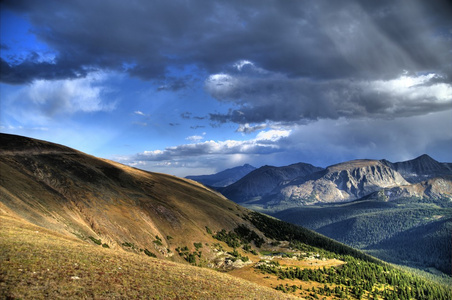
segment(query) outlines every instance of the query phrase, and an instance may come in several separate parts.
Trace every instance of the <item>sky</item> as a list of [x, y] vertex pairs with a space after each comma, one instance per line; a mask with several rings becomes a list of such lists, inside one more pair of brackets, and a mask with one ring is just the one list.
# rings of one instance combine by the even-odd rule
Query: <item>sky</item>
[[7, 0], [1, 2], [0, 131], [59, 143], [99, 157], [110, 159], [142, 169], [180, 176], [210, 174], [247, 163], [257, 167], [265, 165], [281, 166], [303, 162], [322, 167], [353, 159], [387, 159], [394, 162], [412, 159], [425, 153], [442, 162], [452, 162], [452, 7], [449, 1], [392, 0], [384, 1], [310, 1], [230, 0], [226, 1], [160, 0], [89, 0], [41, 0]]

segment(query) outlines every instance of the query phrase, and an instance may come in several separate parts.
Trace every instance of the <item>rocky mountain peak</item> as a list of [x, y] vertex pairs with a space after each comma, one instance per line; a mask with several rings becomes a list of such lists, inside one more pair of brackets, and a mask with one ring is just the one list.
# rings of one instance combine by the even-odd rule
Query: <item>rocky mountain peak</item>
[[452, 175], [452, 171], [450, 169], [447, 164], [439, 162], [432, 158], [427, 154], [423, 154], [415, 159], [391, 164], [391, 167], [402, 175], [405, 179], [411, 183], [415, 183], [430, 179], [435, 177], [448, 175]]
[[383, 188], [409, 184], [398, 172], [380, 161], [376, 160], [354, 160], [327, 167], [325, 171], [313, 174], [304, 181], [292, 181], [281, 188], [278, 197], [280, 201], [285, 202], [302, 203], [306, 204], [316, 202], [334, 202], [349, 201], [358, 199], [368, 194]]

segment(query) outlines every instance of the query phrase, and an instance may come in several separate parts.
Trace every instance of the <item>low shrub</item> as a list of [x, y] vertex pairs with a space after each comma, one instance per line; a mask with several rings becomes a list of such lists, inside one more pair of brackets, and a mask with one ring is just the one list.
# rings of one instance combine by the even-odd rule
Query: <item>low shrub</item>
[[157, 256], [153, 253], [147, 249], [144, 249], [144, 253], [149, 256], [152, 257], [156, 258]]
[[128, 242], [124, 242], [123, 241], [122, 246], [127, 247], [129, 247], [133, 249], [135, 248], [135, 245], [132, 243]]
[[89, 236], [89, 240], [90, 238], [95, 244], [100, 245], [102, 244], [101, 239], [97, 239], [91, 236]]
[[208, 226], [205, 226], [206, 230], [207, 233], [211, 235], [213, 234], [211, 230]]

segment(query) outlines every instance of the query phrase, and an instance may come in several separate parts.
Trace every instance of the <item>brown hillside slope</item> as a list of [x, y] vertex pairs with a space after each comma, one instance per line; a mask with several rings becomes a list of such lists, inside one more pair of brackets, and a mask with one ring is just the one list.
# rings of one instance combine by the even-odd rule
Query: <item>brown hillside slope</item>
[[142, 256], [127, 252], [93, 246], [81, 241], [32, 224], [21, 219], [4, 215], [4, 207], [0, 212], [0, 261], [0, 299], [221, 299], [288, 299], [292, 297], [264, 287], [211, 270]]
[[[100, 159], [60, 145], [14, 135], [0, 134], [0, 279], [0, 298], [93, 298], [97, 299], [152, 298], [206, 299], [219, 298], [257, 298], [272, 299], [289, 297], [279, 292], [210, 270], [187, 265], [187, 255], [178, 255], [178, 249], [186, 248], [187, 254], [192, 253], [197, 265], [223, 266], [227, 256], [217, 248], [230, 250], [225, 244], [213, 238], [212, 233], [232, 230], [242, 223], [258, 232], [249, 221], [244, 219], [250, 212], [196, 182], [167, 175], [147, 172], [122, 165], [108, 160]], [[146, 256], [146, 251], [148, 255], [156, 255], [157, 259]]]
[[[206, 233], [206, 226], [215, 232], [222, 229], [231, 230], [245, 221], [241, 218], [247, 211], [216, 193], [195, 182], [167, 175], [147, 172], [129, 167], [110, 161], [96, 158], [66, 147], [50, 143], [17, 136], [2, 134], [0, 140], [0, 193], [1, 201], [8, 209], [31, 223], [60, 232], [68, 236], [75, 236], [88, 241], [90, 236], [107, 244], [114, 249], [125, 243], [135, 244], [136, 248], [149, 249], [160, 257], [171, 256], [173, 252], [167, 250], [186, 245], [191, 248], [189, 242], [213, 242], [212, 236]], [[174, 259], [183, 260], [176, 255]]]

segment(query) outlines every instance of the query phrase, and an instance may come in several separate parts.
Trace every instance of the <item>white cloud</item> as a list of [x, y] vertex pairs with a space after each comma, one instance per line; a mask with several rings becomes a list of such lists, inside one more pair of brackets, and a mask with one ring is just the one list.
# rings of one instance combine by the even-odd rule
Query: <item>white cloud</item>
[[255, 140], [263, 141], [267, 141], [276, 142], [282, 138], [285, 138], [289, 136], [291, 132], [291, 130], [271, 130], [267, 131], [263, 131], [259, 132]]
[[14, 88], [10, 88], [1, 96], [2, 120], [3, 126], [22, 126], [25, 128], [50, 128], [61, 127], [77, 117], [75, 114], [90, 114], [98, 112], [109, 112], [115, 110], [117, 104], [119, 100], [110, 96], [113, 91], [108, 87], [107, 82], [115, 75], [109, 73], [98, 72], [90, 74], [84, 78], [61, 80], [36, 80], [28, 85]]
[[142, 112], [138, 110], [133, 112], [135, 113], [134, 114], [142, 116], [148, 116]]
[[249, 65], [253, 66], [255, 65], [251, 62], [247, 60], [241, 60], [237, 62], [233, 65], [238, 71], [241, 71], [244, 66]]
[[77, 112], [86, 112], [109, 111], [115, 109], [116, 102], [108, 102], [104, 101], [102, 94], [105, 87], [100, 85], [108, 76], [104, 73], [93, 73], [84, 78], [61, 80], [35, 80], [23, 90], [23, 96], [35, 105], [38, 109], [51, 116], [57, 114], [71, 114]]
[[[163, 150], [159, 150], [145, 151], [136, 155], [116, 157], [115, 159], [123, 163], [135, 166], [139, 165], [155, 171], [154, 167], [162, 168], [166, 166], [172, 170], [166, 172], [174, 174], [174, 168], [186, 168], [189, 166], [199, 168], [221, 168], [221, 166], [229, 167], [239, 162], [245, 163], [254, 155], [265, 155], [281, 151], [278, 142], [290, 136], [292, 130], [268, 130], [259, 132], [256, 137], [248, 140], [233, 140], [215, 141], [211, 140], [207, 141], [168, 147]], [[194, 140], [199, 140], [202, 136], [188, 137]]]
[[231, 92], [233, 92], [237, 85], [237, 78], [227, 74], [221, 73], [219, 74], [214, 74], [209, 76], [206, 80], [205, 84], [205, 88], [209, 94], [213, 95], [220, 100], [231, 97]]
[[204, 138], [203, 136], [196, 135], [190, 136], [185, 139], [193, 142], [197, 142], [203, 140]]
[[436, 83], [430, 84], [428, 83], [439, 76], [433, 73], [416, 76], [409, 76], [403, 75], [397, 78], [390, 80], [378, 80], [370, 82], [367, 84], [363, 83], [359, 84], [364, 88], [366, 88], [376, 93], [383, 93], [391, 96], [396, 99], [401, 99], [401, 101], [415, 101], [422, 102], [423, 98], [424, 101], [451, 102], [452, 100], [452, 87], [450, 84], [442, 83]]

